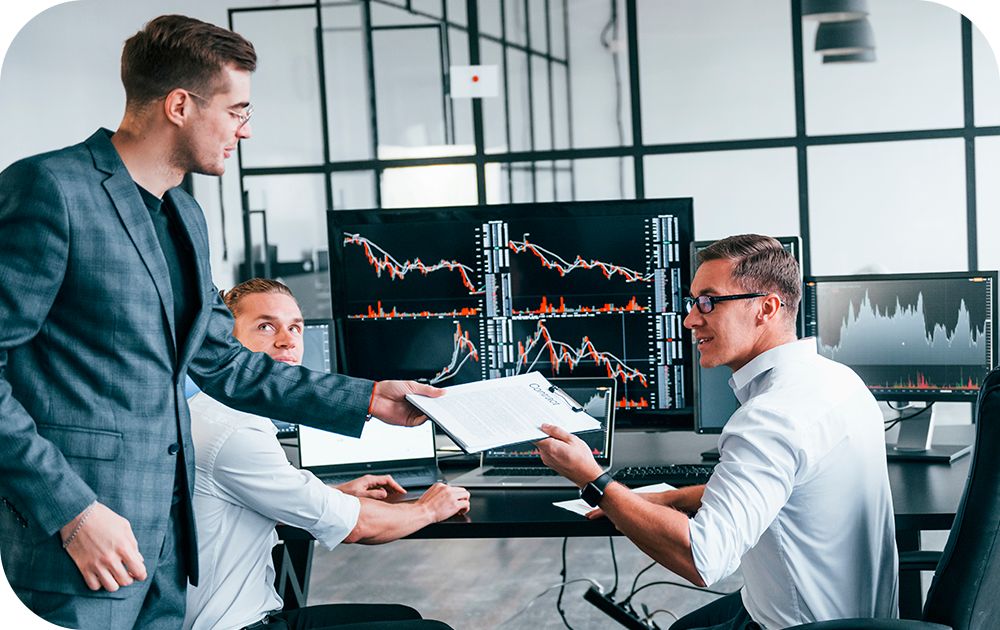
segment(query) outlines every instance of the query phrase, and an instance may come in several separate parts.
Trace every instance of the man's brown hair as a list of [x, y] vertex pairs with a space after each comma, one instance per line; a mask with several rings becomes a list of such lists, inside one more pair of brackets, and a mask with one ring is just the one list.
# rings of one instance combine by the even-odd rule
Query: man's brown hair
[[210, 98], [224, 87], [222, 71], [228, 65], [252, 73], [256, 67], [256, 55], [253, 45], [238, 33], [192, 18], [179, 15], [164, 15], [154, 19], [124, 43], [121, 61], [121, 78], [125, 89], [127, 107], [140, 107], [164, 97], [175, 88], [187, 89], [205, 98]]
[[254, 278], [243, 282], [235, 286], [227, 292], [223, 292], [222, 297], [223, 300], [234, 316], [238, 315], [239, 302], [245, 297], [252, 294], [281, 294], [286, 295], [295, 300], [294, 296], [289, 288], [281, 282], [275, 280], [260, 278]]
[[771, 237], [753, 234], [745, 234], [727, 237], [712, 244], [698, 253], [699, 263], [715, 260], [730, 260], [734, 262], [732, 273], [733, 280], [747, 292], [776, 293], [789, 313], [788, 320], [794, 325], [802, 291], [800, 267], [794, 256], [784, 249], [780, 242]]

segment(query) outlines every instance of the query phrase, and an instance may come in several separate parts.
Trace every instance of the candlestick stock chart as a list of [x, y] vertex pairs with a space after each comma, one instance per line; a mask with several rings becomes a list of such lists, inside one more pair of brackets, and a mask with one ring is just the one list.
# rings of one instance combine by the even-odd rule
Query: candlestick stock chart
[[442, 386], [536, 371], [552, 376], [604, 376], [618, 379], [618, 410], [641, 413], [685, 408], [690, 394], [690, 358], [685, 351], [679, 304], [689, 261], [678, 252], [686, 251], [691, 238], [690, 200], [645, 201], [389, 211], [352, 211], [329, 213], [331, 242], [337, 244], [331, 255], [333, 303], [344, 328], [346, 372], [369, 378], [411, 378]]

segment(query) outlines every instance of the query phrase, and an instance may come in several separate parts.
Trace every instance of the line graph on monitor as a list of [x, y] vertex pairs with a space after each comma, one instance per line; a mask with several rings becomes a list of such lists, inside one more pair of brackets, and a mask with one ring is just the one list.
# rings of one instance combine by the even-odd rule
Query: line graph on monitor
[[622, 358], [611, 352], [599, 350], [588, 336], [584, 335], [577, 341], [569, 343], [554, 338], [544, 320], [537, 320], [535, 331], [525, 339], [518, 341], [515, 373], [521, 374], [535, 369], [541, 364], [547, 364], [553, 374], [561, 374], [564, 370], [572, 373], [579, 365], [590, 362], [601, 368], [610, 377], [618, 379], [624, 384], [635, 381], [643, 387], [649, 387], [649, 378], [642, 370], [629, 366]]
[[379, 245], [368, 238], [358, 233], [345, 233], [343, 242], [345, 246], [353, 245], [361, 248], [370, 265], [374, 268], [377, 277], [382, 277], [384, 272], [391, 280], [404, 280], [412, 271], [425, 276], [443, 270], [456, 272], [462, 284], [467, 290], [470, 295], [481, 295], [484, 291], [483, 287], [477, 287], [472, 280], [475, 270], [470, 266], [459, 261], [442, 259], [435, 263], [427, 264], [418, 257], [401, 262]]

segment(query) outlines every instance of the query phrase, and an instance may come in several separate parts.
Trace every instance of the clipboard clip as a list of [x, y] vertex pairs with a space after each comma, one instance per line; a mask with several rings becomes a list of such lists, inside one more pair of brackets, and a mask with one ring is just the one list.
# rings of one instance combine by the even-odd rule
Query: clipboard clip
[[568, 404], [571, 410], [575, 412], [584, 412], [584, 408], [574, 399], [560, 388], [554, 385], [550, 385], [548, 389], [549, 392], [561, 396]]

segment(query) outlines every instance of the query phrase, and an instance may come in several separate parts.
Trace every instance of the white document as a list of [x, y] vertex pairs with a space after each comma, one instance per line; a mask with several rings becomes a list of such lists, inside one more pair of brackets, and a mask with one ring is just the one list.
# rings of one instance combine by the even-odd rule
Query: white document
[[601, 423], [582, 410], [580, 405], [537, 372], [449, 387], [445, 395], [435, 399], [408, 393], [406, 398], [428, 416], [452, 438], [458, 446], [468, 453], [475, 453], [512, 444], [537, 440], [549, 437], [538, 428], [543, 423], [556, 425], [571, 433], [599, 430]]
[[[553, 502], [554, 506], [573, 512], [582, 516], [586, 516], [590, 512], [596, 509], [588, 504], [582, 499], [574, 499], [565, 501]], [[653, 485], [632, 489], [637, 493], [656, 493], [677, 489], [667, 483], [659, 483]]]

